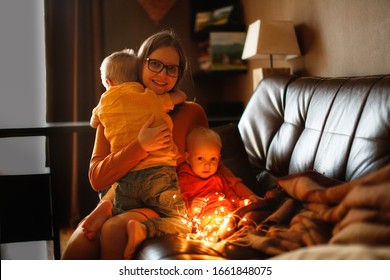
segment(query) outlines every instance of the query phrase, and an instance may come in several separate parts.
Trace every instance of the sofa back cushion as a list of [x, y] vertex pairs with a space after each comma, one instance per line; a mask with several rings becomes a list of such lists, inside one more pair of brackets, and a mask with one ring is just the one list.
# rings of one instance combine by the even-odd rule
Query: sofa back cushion
[[264, 79], [259, 85], [255, 91], [245, 110], [239, 123], [239, 129], [248, 154], [249, 160], [260, 180], [270, 173], [274, 176], [283, 176], [308, 170], [314, 170], [332, 178], [344, 181], [355, 179], [390, 163], [390, 75], [341, 78], [296, 77], [292, 76], [275, 76]]

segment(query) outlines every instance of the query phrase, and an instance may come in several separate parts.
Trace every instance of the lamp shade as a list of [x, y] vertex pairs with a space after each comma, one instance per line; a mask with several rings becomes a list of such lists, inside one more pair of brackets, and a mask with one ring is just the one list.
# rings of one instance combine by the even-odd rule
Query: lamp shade
[[258, 20], [249, 25], [244, 47], [242, 55], [242, 59], [251, 59], [255, 58], [260, 59], [268, 59], [273, 57], [275, 59], [291, 59], [301, 55], [297, 40], [293, 23], [289, 21]]

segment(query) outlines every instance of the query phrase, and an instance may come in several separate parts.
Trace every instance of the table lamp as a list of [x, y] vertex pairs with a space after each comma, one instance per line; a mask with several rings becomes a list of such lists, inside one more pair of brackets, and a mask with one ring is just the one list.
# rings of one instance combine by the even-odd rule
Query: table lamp
[[297, 40], [293, 23], [289, 21], [261, 20], [257, 20], [249, 25], [246, 37], [244, 48], [242, 55], [242, 60], [251, 59], [270, 59], [270, 68], [259, 68], [253, 70], [254, 88], [258, 83], [263, 77], [276, 73], [290, 73], [290, 68], [273, 68], [273, 60], [287, 60], [298, 57], [301, 54]]

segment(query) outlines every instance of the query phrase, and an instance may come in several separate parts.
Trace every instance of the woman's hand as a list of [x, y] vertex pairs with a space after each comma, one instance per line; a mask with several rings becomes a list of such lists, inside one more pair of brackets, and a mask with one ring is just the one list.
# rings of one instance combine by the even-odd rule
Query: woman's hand
[[155, 115], [152, 115], [146, 123], [142, 127], [137, 137], [138, 141], [142, 147], [146, 152], [150, 152], [161, 149], [167, 148], [171, 144], [172, 138], [171, 132], [166, 124], [161, 125], [153, 128], [151, 126], [155, 119]]

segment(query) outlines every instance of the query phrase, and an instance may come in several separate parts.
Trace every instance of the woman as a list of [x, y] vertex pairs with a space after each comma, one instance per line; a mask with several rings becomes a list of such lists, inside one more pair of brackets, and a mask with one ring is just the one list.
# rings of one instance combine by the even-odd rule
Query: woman
[[[118, 153], [112, 154], [107, 140], [101, 125], [97, 128], [94, 148], [90, 164], [89, 177], [93, 188], [104, 193], [105, 187], [113, 184], [128, 172], [140, 161], [149, 155], [147, 151], [164, 148], [168, 139], [172, 136], [182, 156], [178, 160], [178, 164], [184, 161], [185, 143], [186, 135], [195, 126], [208, 126], [207, 118], [202, 108], [194, 103], [185, 102], [181, 105], [177, 105], [171, 115], [173, 122], [173, 135], [170, 135], [163, 127], [150, 128], [151, 120], [144, 125], [139, 134], [137, 140], [130, 142], [128, 146]], [[81, 222], [72, 235], [63, 254], [61, 259], [97, 259], [101, 258], [116, 259], [122, 259], [124, 250], [128, 239], [127, 227], [117, 219], [136, 220], [140, 222], [158, 216], [152, 209], [143, 208], [129, 211], [116, 216], [106, 221], [100, 231], [100, 221], [85, 227], [84, 223], [89, 220], [87, 219]], [[171, 31], [163, 31], [153, 35], [144, 41], [138, 52], [139, 62], [139, 76], [143, 85], [151, 89], [157, 93], [168, 92], [177, 88], [186, 72], [188, 65], [183, 49], [176, 35]], [[111, 203], [105, 203], [104, 200], [113, 200], [113, 191], [111, 187], [101, 200], [102, 206], [97, 213], [91, 212], [101, 218], [104, 222], [111, 213]], [[148, 60], [151, 56], [165, 66], [159, 73], [151, 71], [148, 66]], [[165, 65], [179, 65], [182, 70], [178, 77], [168, 76]], [[236, 191], [238, 195], [247, 197], [253, 193], [242, 184]], [[234, 176], [227, 169], [226, 171], [230, 176]], [[83, 228], [87, 228], [86, 233]], [[100, 252], [105, 252], [102, 256]]]

